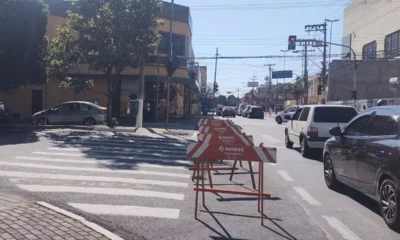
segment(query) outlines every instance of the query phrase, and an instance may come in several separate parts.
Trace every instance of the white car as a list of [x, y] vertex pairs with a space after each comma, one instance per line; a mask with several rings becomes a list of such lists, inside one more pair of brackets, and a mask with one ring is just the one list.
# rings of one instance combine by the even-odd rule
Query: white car
[[278, 112], [275, 118], [275, 121], [279, 124], [281, 124], [289, 121], [294, 114], [300, 106], [292, 106], [283, 111]]
[[286, 125], [285, 132], [285, 144], [287, 148], [292, 148], [294, 143], [300, 145], [301, 153], [303, 157], [309, 156], [313, 150], [319, 149], [323, 149], [326, 140], [332, 137], [329, 132], [330, 129], [337, 126], [342, 127], [358, 114], [355, 108], [351, 106], [339, 105], [303, 105], [305, 106], [300, 106], [291, 119]]

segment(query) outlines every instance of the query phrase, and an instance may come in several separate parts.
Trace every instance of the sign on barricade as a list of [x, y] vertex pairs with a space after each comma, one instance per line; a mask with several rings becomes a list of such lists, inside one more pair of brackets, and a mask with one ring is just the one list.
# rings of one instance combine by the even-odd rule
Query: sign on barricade
[[[199, 121], [199, 127], [198, 142], [190, 143], [187, 147], [187, 157], [195, 158], [195, 164], [193, 176], [197, 175], [196, 180], [196, 186], [193, 191], [196, 191], [195, 206], [195, 218], [197, 218], [198, 198], [199, 191], [202, 195], [203, 206], [205, 206], [205, 192], [232, 194], [258, 196], [258, 209], [261, 214], [261, 224], [263, 224], [264, 206], [263, 199], [270, 196], [270, 193], [264, 193], [263, 186], [264, 171], [262, 170], [265, 162], [276, 163], [277, 155], [276, 148], [264, 147], [262, 143], [258, 146], [254, 146], [253, 140], [234, 125], [232, 121], [203, 119]], [[257, 162], [259, 166], [258, 187], [257, 191], [243, 191], [224, 189], [213, 188], [211, 174], [210, 170], [216, 170], [221, 168], [211, 166], [212, 162], [218, 159], [229, 160], [235, 161], [231, 169], [231, 179], [236, 166], [237, 161], [248, 161], [254, 189], [256, 189], [251, 163]], [[205, 188], [204, 170], [208, 171], [210, 188]], [[200, 171], [202, 172], [201, 185], [200, 184]]]

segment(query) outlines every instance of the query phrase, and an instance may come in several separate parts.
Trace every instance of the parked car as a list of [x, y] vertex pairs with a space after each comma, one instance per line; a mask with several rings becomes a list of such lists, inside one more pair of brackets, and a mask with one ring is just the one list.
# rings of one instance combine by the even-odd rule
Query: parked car
[[388, 226], [393, 229], [400, 230], [400, 214], [398, 204], [400, 200], [400, 134], [399, 121], [400, 107], [394, 106], [384, 106], [367, 109], [359, 114], [343, 127], [335, 127], [330, 130], [332, 137], [325, 143], [323, 155], [324, 163], [324, 174], [326, 185], [332, 189], [337, 189], [341, 187], [342, 183], [370, 197], [379, 203], [381, 215]]
[[355, 108], [351, 106], [339, 105], [306, 105], [298, 108], [290, 121], [286, 124], [285, 133], [285, 144], [287, 148], [292, 148], [294, 143], [300, 145], [301, 153], [303, 157], [308, 157], [315, 150], [324, 148], [325, 141], [329, 139], [331, 136], [329, 132], [332, 127], [338, 126], [342, 127], [349, 122], [352, 118], [356, 116], [357, 112]]
[[275, 121], [279, 124], [285, 123], [285, 122], [289, 121], [299, 107], [299, 106], [295, 105], [297, 106], [292, 106], [288, 108], [283, 111], [278, 112], [275, 118]]
[[220, 108], [217, 108], [216, 113], [217, 116], [221, 116], [222, 114], [222, 107], [218, 107]]
[[9, 111], [6, 107], [4, 103], [0, 102], [0, 124], [8, 124], [10, 120], [11, 116]]
[[253, 118], [264, 119], [264, 113], [262, 107], [256, 106], [249, 106], [246, 110], [245, 116], [249, 118]]
[[72, 101], [70, 102], [66, 102], [48, 110], [45, 110], [35, 113], [32, 117], [33, 124], [41, 125], [48, 124], [78, 124], [91, 125], [100, 124], [106, 121], [107, 117], [107, 109], [93, 103], [80, 101]]
[[230, 116], [235, 117], [236, 113], [235, 112], [235, 108], [233, 107], [225, 106], [227, 107], [223, 107], [222, 110], [222, 117]]

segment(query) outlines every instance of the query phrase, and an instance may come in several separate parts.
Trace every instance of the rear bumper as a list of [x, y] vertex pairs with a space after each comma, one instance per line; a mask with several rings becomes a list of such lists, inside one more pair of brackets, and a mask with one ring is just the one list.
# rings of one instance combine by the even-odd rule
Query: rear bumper
[[330, 138], [323, 137], [319, 137], [315, 139], [310, 138], [309, 137], [307, 142], [309, 147], [312, 148], [319, 148], [323, 149], [325, 145], [325, 142]]

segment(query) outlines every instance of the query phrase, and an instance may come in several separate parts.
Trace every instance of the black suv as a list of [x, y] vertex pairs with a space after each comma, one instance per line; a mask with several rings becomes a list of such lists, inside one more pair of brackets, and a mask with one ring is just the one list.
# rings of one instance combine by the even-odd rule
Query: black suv
[[379, 203], [381, 213], [384, 220], [389, 227], [396, 230], [400, 230], [400, 187], [400, 128], [399, 123], [400, 107], [394, 106], [382, 106], [365, 110], [348, 122], [343, 128], [337, 127], [331, 129], [329, 133], [333, 136], [325, 143], [323, 156], [324, 158], [324, 173], [326, 185], [332, 189], [336, 189], [340, 187], [344, 184], [370, 197]]
[[262, 108], [257, 106], [251, 106], [247, 113], [245, 114], [249, 117], [247, 118], [253, 118], [264, 119], [264, 113]]

